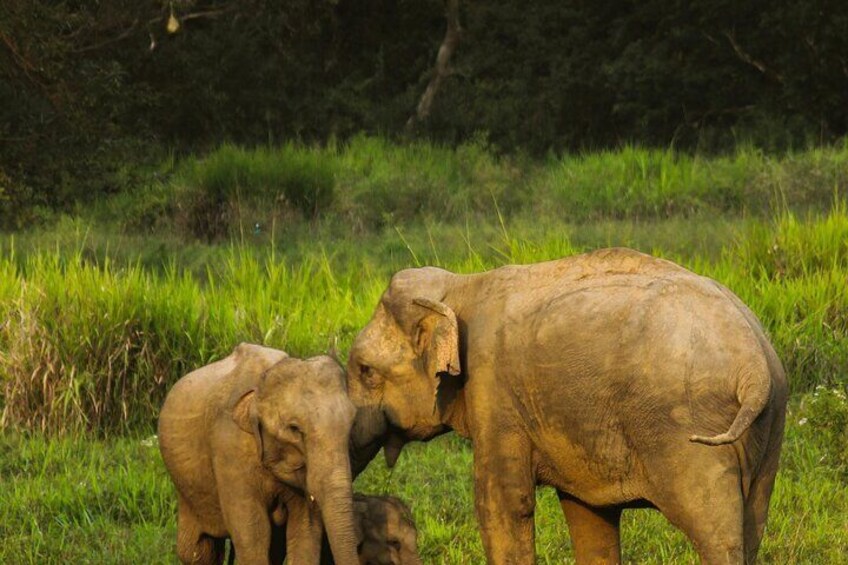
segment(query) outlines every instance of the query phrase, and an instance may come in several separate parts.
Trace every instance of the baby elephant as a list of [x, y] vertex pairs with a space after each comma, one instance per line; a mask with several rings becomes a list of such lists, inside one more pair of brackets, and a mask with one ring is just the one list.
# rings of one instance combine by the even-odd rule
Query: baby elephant
[[319, 563], [324, 528], [336, 563], [347, 565], [358, 563], [356, 530], [349, 453], [349, 435], [356, 411], [346, 395], [344, 374], [337, 362], [325, 356], [302, 360], [291, 358], [279, 350], [241, 343], [229, 357], [196, 370], [179, 380], [168, 394], [159, 419], [159, 437], [162, 456], [178, 492], [178, 558], [184, 563], [222, 563], [225, 538], [230, 537], [239, 563], [281, 563], [287, 553], [290, 564]]
[[390, 496], [370, 496], [354, 494], [354, 507], [356, 515], [359, 544], [358, 549], [360, 565], [418, 565], [422, 563], [418, 555], [417, 542], [417, 531], [410, 510], [401, 500]]

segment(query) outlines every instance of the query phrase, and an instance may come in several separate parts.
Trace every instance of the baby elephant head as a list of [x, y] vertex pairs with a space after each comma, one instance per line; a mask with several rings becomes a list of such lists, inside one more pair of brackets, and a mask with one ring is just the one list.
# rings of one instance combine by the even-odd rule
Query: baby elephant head
[[418, 554], [417, 541], [417, 531], [409, 508], [399, 499], [389, 496], [368, 496], [356, 494], [353, 499], [360, 542], [358, 547], [359, 561], [361, 565], [420, 565], [422, 562]]
[[235, 402], [232, 411], [234, 421], [254, 438], [257, 456], [263, 466], [282, 482], [298, 489], [319, 508], [335, 556], [338, 546], [349, 546], [352, 559], [355, 535], [352, 513], [352, 481], [349, 456], [349, 437], [356, 410], [347, 396], [343, 370], [331, 357], [322, 356], [304, 360], [285, 358], [264, 372], [255, 388], [241, 394]]

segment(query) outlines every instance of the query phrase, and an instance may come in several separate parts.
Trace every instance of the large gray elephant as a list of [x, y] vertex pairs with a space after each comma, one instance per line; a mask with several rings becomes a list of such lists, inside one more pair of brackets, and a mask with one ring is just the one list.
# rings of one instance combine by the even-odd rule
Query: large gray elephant
[[488, 562], [496, 564], [534, 563], [534, 487], [548, 484], [558, 491], [578, 562], [620, 562], [619, 520], [623, 508], [656, 507], [691, 539], [703, 562], [741, 563], [755, 560], [765, 524], [782, 441], [787, 390], [783, 369], [754, 314], [726, 288], [670, 262], [625, 249], [610, 249], [543, 263], [504, 267], [480, 274], [459, 275], [435, 268], [408, 269], [395, 274], [372, 318], [353, 343], [348, 365], [348, 387], [362, 423], [371, 430], [383, 430], [387, 461], [392, 464], [405, 441], [429, 439], [451, 429], [472, 440], [474, 451], [475, 505]]
[[336, 563], [347, 565], [358, 563], [351, 472], [348, 454], [350, 432], [356, 411], [346, 395], [344, 374], [337, 362], [326, 356], [298, 361], [277, 350], [243, 343], [227, 358], [199, 369], [181, 378], [168, 394], [159, 418], [159, 441], [164, 462], [176, 486], [178, 497], [178, 556], [183, 563], [221, 563], [225, 538], [230, 537], [240, 563], [281, 563], [286, 553], [291, 564], [319, 563], [324, 525]]

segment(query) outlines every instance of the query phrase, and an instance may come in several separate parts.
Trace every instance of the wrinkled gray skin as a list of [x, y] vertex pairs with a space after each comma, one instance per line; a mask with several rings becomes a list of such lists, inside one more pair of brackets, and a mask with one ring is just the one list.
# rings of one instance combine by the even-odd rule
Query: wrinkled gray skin
[[159, 418], [159, 441], [164, 462], [176, 486], [178, 497], [178, 558], [184, 563], [221, 563], [225, 537], [231, 537], [240, 564], [281, 563], [286, 553], [290, 564], [319, 563], [324, 526], [337, 563], [357, 564], [351, 469], [348, 456], [349, 436], [355, 411], [346, 395], [344, 375], [338, 364], [327, 356], [303, 360], [290, 358], [282, 351], [241, 343], [229, 357], [196, 370], [179, 380], [168, 394]]
[[625, 249], [610, 249], [544, 263], [504, 267], [475, 275], [458, 275], [432, 267], [397, 272], [352, 348], [348, 365], [349, 393], [359, 411], [357, 426], [383, 431], [387, 461], [393, 463], [405, 441], [429, 439], [450, 429], [472, 439], [474, 451], [475, 506], [488, 561], [495, 564], [534, 563], [534, 487], [545, 484], [557, 488], [578, 563], [620, 563], [619, 520], [623, 508], [656, 507], [691, 539], [704, 563], [753, 563], [763, 533], [783, 435], [787, 386], [782, 366], [755, 316], [727, 288], [666, 261]]
[[[402, 501], [395, 497], [354, 494], [354, 507], [357, 531], [359, 561], [361, 565], [421, 565], [417, 547], [417, 530], [410, 510]], [[335, 563], [327, 550], [322, 555], [322, 563], [329, 564]]]

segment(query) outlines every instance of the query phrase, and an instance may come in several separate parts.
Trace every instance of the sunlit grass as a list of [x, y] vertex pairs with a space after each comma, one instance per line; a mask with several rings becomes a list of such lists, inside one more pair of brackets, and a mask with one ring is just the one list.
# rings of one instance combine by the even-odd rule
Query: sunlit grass
[[345, 141], [316, 145], [289, 143], [283, 146], [246, 148], [226, 143], [206, 154], [167, 160], [156, 174], [139, 186], [76, 213], [91, 222], [105, 223], [130, 232], [159, 235], [163, 232], [185, 239], [251, 239], [259, 231], [293, 234], [319, 224], [332, 229], [340, 225], [358, 235], [423, 221], [457, 223], [495, 218], [498, 210], [508, 218], [527, 217], [537, 221], [582, 223], [613, 219], [650, 220], [675, 217], [691, 218], [721, 214], [768, 216], [788, 207], [795, 211], [827, 209], [835, 195], [845, 194], [848, 177], [848, 142], [774, 155], [743, 145], [723, 155], [690, 154], [672, 148], [658, 149], [629, 145], [613, 150], [551, 156], [541, 160], [518, 154], [497, 154], [482, 135], [454, 147], [420, 141], [396, 143], [382, 137], [359, 135]]
[[[400, 229], [371, 248], [342, 241], [335, 253], [314, 242], [312, 251], [232, 246], [200, 272], [182, 269], [174, 263], [155, 272], [133, 263], [116, 265], [107, 257], [90, 260], [84, 252], [36, 252], [21, 260], [11, 255], [0, 259], [0, 290], [6, 322], [0, 325], [0, 375], [4, 388], [3, 423], [56, 432], [85, 429], [99, 433], [151, 426], [168, 385], [193, 368], [226, 355], [240, 341], [263, 343], [301, 356], [324, 352], [336, 343], [343, 352], [363, 325], [392, 273], [400, 268], [425, 264], [440, 265], [459, 272], [475, 272], [510, 263], [527, 263], [572, 255], [587, 247], [574, 244], [568, 230], [540, 230], [529, 224], [501, 219], [479, 232], [489, 234], [485, 243], [470, 236], [470, 228], [453, 227], [461, 244], [442, 247], [429, 228], [410, 239]], [[792, 391], [809, 390], [816, 385], [846, 385], [848, 360], [848, 253], [843, 235], [848, 234], [848, 212], [840, 202], [826, 216], [801, 220], [786, 211], [773, 222], [744, 224], [736, 237], [711, 256], [647, 248], [722, 282], [742, 298], [763, 321], [789, 373]], [[685, 233], [685, 224], [673, 224]], [[673, 231], [663, 241], [673, 241]]]
[[[0, 499], [0, 563], [99, 562], [175, 563], [175, 498], [153, 438], [131, 436], [104, 441], [83, 437], [49, 440], [6, 433], [0, 436], [0, 472], [5, 480]], [[848, 548], [848, 491], [844, 487], [848, 469], [827, 458], [826, 446], [809, 438], [828, 421], [799, 421], [798, 402], [794, 403], [789, 423], [781, 468], [773, 496], [768, 526], [761, 552], [762, 563], [842, 563]], [[426, 444], [409, 444], [393, 471], [379, 457], [356, 482], [356, 491], [398, 495], [410, 504], [419, 529], [420, 552], [426, 563], [475, 564], [485, 561], [473, 509], [472, 452], [465, 440], [448, 435]], [[658, 564], [696, 562], [691, 543], [660, 514], [652, 510], [626, 510], [622, 524], [622, 543], [625, 562]], [[540, 489], [537, 494], [536, 545], [540, 563], [573, 562], [570, 539], [556, 496], [551, 489]]]

